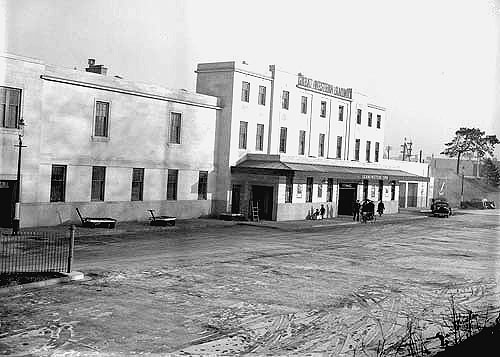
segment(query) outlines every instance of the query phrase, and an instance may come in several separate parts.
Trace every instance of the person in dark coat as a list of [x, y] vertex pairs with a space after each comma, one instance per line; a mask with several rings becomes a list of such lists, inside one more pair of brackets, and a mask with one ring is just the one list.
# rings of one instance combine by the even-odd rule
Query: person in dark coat
[[360, 207], [361, 207], [359, 200], [353, 200], [352, 207], [353, 221], [357, 221], [359, 222]]
[[381, 200], [378, 204], [377, 209], [377, 213], [378, 211], [379, 216], [383, 216], [382, 215], [385, 209], [385, 206], [383, 202]]
[[320, 211], [321, 219], [324, 219], [325, 211], [326, 211], [324, 206], [325, 205], [321, 204]]

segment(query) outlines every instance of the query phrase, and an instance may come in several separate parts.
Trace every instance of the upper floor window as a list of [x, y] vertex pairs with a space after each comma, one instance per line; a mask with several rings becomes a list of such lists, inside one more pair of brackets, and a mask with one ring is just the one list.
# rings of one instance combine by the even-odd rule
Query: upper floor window
[[243, 81], [242, 83], [242, 87], [241, 100], [245, 102], [249, 102], [250, 92], [250, 83], [248, 82]]
[[92, 169], [91, 195], [91, 201], [104, 201], [105, 183], [105, 176], [106, 168], [102, 166], [93, 166]]
[[301, 99], [301, 113], [303, 114], [307, 114], [307, 106], [308, 98], [306, 96], [302, 96]]
[[256, 137], [256, 148], [255, 146], [256, 151], [263, 151], [264, 133], [264, 124], [257, 124]]
[[206, 200], [207, 198], [207, 192], [208, 176], [208, 172], [206, 171], [200, 171], [199, 173], [198, 192], [198, 200]]
[[359, 161], [360, 153], [360, 139], [356, 139], [355, 142], [355, 150], [354, 154], [355, 158], [354, 159]]
[[375, 142], [375, 148], [374, 157], [374, 161], [377, 162], [379, 161], [379, 142]]
[[370, 160], [371, 143], [371, 141], [367, 141], [366, 144], [366, 161], [369, 162]]
[[306, 133], [304, 130], [300, 130], [299, 133], [299, 145], [298, 154], [300, 155], [304, 155], [305, 153], [305, 141]]
[[336, 158], [339, 159], [341, 158], [342, 148], [342, 136], [337, 136], [337, 141], [336, 154]]
[[108, 137], [109, 112], [109, 103], [100, 101], [96, 101], [95, 114], [94, 136], [104, 137]]
[[50, 202], [64, 202], [65, 200], [66, 171], [67, 165], [52, 165], [51, 179]]
[[4, 87], [0, 87], [0, 126], [7, 128], [18, 128], [19, 124], [20, 108], [21, 94], [21, 90], [17, 89]]
[[326, 105], [327, 105], [326, 101], [321, 101], [320, 116], [322, 117], [326, 117]]
[[377, 120], [376, 127], [379, 128], [381, 127], [381, 115], [377, 115]]
[[339, 107], [338, 118], [339, 121], [343, 121], [344, 113], [344, 106], [340, 105]]
[[281, 127], [280, 130], [280, 139], [279, 152], [282, 153], [286, 153], [287, 132], [287, 128], [285, 127]]
[[361, 124], [362, 120], [362, 111], [361, 109], [357, 109], [357, 124]]
[[319, 134], [319, 142], [318, 155], [319, 157], [323, 157], [324, 156], [325, 140], [325, 134]]
[[170, 129], [169, 142], [172, 143], [180, 144], [181, 130], [181, 114], [179, 113], [171, 113], [170, 124]]
[[282, 108], [288, 110], [289, 108], [289, 91], [285, 91], [284, 89], [282, 96]]
[[368, 114], [368, 126], [371, 127], [372, 127], [372, 114], [370, 111]]
[[144, 168], [133, 168], [132, 175], [131, 199], [131, 201], [142, 201], [143, 199], [144, 177]]
[[266, 87], [264, 86], [259, 86], [259, 90], [258, 103], [260, 105], [265, 105], [266, 101]]
[[248, 122], [242, 121], [240, 121], [239, 136], [239, 149], [246, 149], [247, 147], [247, 134]]

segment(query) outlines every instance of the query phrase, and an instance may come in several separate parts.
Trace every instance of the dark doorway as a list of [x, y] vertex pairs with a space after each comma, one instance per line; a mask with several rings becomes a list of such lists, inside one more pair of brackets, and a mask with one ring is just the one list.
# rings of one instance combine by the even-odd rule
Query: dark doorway
[[273, 206], [273, 187], [269, 186], [264, 186], [252, 185], [252, 203], [254, 206], [258, 205], [259, 213], [259, 219], [272, 220]]
[[416, 183], [408, 183], [407, 203], [407, 207], [417, 207], [417, 202], [418, 184]]
[[233, 184], [232, 187], [232, 192], [231, 209], [231, 213], [236, 214], [240, 213], [240, 207], [241, 189], [241, 185], [237, 184]]
[[339, 186], [338, 212], [338, 215], [352, 215], [352, 202], [357, 199], [357, 183], [340, 183]]
[[0, 181], [0, 227], [8, 228], [12, 228], [13, 211], [14, 213], [13, 206], [13, 201], [15, 189], [16, 181], [9, 181], [3, 180], [5, 181]]
[[401, 208], [405, 208], [406, 206], [406, 182], [400, 182], [399, 187], [399, 207]]

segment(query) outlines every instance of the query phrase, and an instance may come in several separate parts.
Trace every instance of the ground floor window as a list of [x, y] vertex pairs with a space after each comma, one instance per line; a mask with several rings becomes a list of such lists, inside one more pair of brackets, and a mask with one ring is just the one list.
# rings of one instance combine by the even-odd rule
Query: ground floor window
[[207, 198], [207, 188], [208, 176], [208, 172], [206, 171], [200, 171], [199, 174], [198, 193], [198, 200], [206, 200]]
[[51, 180], [50, 202], [64, 202], [65, 200], [66, 171], [67, 167], [66, 165], [52, 165]]
[[131, 201], [142, 201], [143, 199], [144, 174], [144, 168], [133, 168], [132, 179], [131, 197]]
[[94, 166], [92, 169], [92, 173], [91, 194], [91, 201], [104, 201], [105, 183], [105, 176], [106, 168], [102, 166]]
[[178, 176], [178, 170], [173, 169], [169, 169], [168, 171], [167, 188], [167, 200], [177, 200], [177, 196]]

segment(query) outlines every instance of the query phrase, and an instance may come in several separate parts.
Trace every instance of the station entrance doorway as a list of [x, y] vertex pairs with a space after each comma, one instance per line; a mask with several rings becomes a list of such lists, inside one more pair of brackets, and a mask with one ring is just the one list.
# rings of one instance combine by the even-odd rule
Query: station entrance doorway
[[357, 199], [357, 183], [339, 183], [338, 207], [338, 215], [352, 215], [352, 202]]
[[0, 180], [0, 227], [7, 228], [12, 228], [12, 222], [14, 209], [13, 198], [14, 200], [16, 181], [10, 180]]
[[273, 186], [268, 186], [252, 185], [252, 199], [251, 204], [254, 206], [258, 206], [259, 214], [259, 219], [268, 220], [272, 220], [273, 202]]

